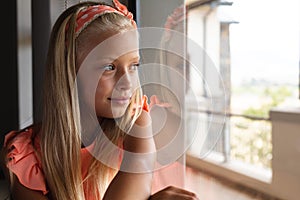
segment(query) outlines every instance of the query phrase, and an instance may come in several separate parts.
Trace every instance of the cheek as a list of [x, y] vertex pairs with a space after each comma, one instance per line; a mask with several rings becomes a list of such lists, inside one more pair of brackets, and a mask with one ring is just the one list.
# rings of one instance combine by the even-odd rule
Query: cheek
[[95, 98], [98, 99], [96, 98], [101, 98], [106, 97], [106, 98], [110, 97], [110, 95], [112, 92], [114, 88], [115, 83], [114, 82], [112, 79], [101, 78], [98, 83], [96, 91], [96, 95]]
[[111, 114], [110, 113], [108, 108], [110, 108], [110, 104], [108, 100], [108, 99], [110, 96], [112, 90], [113, 84], [108, 80], [100, 79], [97, 86], [95, 93], [95, 98], [94, 96], [95, 104], [95, 111], [97, 116], [100, 117], [110, 117]]
[[140, 87], [139, 77], [138, 73], [134, 74], [133, 74], [131, 78], [131, 82], [133, 87], [133, 89], [138, 89], [136, 88]]

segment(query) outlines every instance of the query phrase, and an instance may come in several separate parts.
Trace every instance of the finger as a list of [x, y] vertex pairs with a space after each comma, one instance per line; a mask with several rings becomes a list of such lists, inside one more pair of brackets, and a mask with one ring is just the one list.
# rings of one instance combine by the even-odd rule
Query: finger
[[182, 188], [171, 186], [170, 186], [165, 189], [170, 190], [171, 190], [175, 192], [191, 196], [196, 197], [197, 195], [193, 192], [186, 190]]
[[196, 195], [196, 194], [180, 188], [177, 188], [173, 186], [169, 186], [158, 192], [152, 195], [149, 199], [154, 200], [199, 200], [199, 199]]
[[178, 194], [177, 192], [176, 194], [176, 198], [174, 199], [183, 200], [199, 200], [196, 194], [189, 192], [187, 193], [183, 194], [185, 193], [180, 193], [179, 197]]
[[173, 194], [168, 196], [169, 197], [165, 199], [169, 199], [168, 198], [170, 199], [175, 200], [199, 200], [197, 197], [197, 196], [186, 194], [174, 192]]

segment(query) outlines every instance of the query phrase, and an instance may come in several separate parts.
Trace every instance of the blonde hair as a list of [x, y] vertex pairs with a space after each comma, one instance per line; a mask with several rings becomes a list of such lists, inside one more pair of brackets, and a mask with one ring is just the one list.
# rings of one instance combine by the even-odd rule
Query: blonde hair
[[[84, 181], [81, 172], [81, 156], [80, 152], [82, 143], [81, 136], [81, 125], [79, 101], [77, 91], [76, 78], [78, 67], [76, 65], [76, 50], [90, 37], [95, 34], [100, 34], [107, 31], [119, 32], [125, 30], [134, 29], [129, 19], [117, 13], [107, 13], [100, 16], [89, 25], [76, 37], [74, 33], [77, 15], [80, 10], [88, 6], [96, 4], [91, 2], [84, 2], [68, 8], [58, 19], [53, 28], [50, 39], [47, 66], [45, 73], [45, 80], [43, 101], [44, 103], [40, 138], [41, 142], [41, 156], [43, 169], [47, 183], [49, 189], [52, 197], [58, 200], [80, 200], [85, 199], [84, 195], [83, 182], [87, 183], [88, 191], [92, 191], [96, 199], [100, 199], [103, 195], [110, 181], [117, 171], [103, 164], [94, 157], [89, 168], [87, 176]], [[138, 108], [132, 118], [133, 108], [134, 104], [140, 104], [142, 95], [141, 91], [137, 90], [134, 95], [133, 99], [126, 112], [120, 120], [122, 131], [113, 119], [102, 119], [101, 125], [104, 131], [109, 131], [112, 136], [111, 141], [117, 145], [124, 136], [123, 128], [126, 127], [125, 131], [129, 130], [140, 113]], [[95, 139], [95, 149], [99, 148], [97, 145], [99, 137]]]

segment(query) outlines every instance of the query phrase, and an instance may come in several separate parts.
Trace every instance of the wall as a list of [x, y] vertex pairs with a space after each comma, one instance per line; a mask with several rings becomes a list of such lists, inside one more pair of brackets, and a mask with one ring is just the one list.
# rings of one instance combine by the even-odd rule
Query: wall
[[300, 108], [293, 108], [283, 109], [278, 108], [271, 111], [272, 131], [273, 156], [272, 165], [273, 172], [272, 189], [273, 193], [277, 196], [281, 197], [285, 199], [294, 200], [298, 200], [300, 195]]
[[6, 133], [12, 129], [17, 129], [18, 127], [19, 116], [18, 109], [18, 83], [17, 70], [18, 72], [17, 63], [17, 18], [16, 0], [11, 0], [3, 2], [3, 7], [8, 12], [1, 12], [1, 19], [6, 19], [2, 21], [2, 26], [6, 28], [2, 32], [2, 41], [1, 48], [3, 49], [3, 53], [1, 53], [1, 62], [2, 62], [0, 83], [1, 91], [1, 101], [0, 99], [1, 106], [0, 111], [1, 111], [0, 136], [1, 136], [0, 147], [2, 147], [4, 136]]
[[33, 120], [33, 98], [32, 93], [33, 95], [32, 80], [33, 76], [32, 75], [32, 48], [31, 27], [32, 29], [31, 22], [31, 0], [17, 0], [17, 6], [18, 14], [17, 12], [18, 26], [18, 74], [19, 86], [18, 84], [19, 90], [19, 128], [22, 129], [32, 124]]

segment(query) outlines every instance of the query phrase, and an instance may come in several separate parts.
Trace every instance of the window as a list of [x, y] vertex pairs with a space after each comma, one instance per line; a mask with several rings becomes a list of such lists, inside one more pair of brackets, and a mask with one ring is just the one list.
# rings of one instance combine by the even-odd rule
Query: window
[[[282, 2], [274, 1], [244, 0], [246, 1], [187, 1], [187, 5], [190, 6], [188, 18], [188, 37], [204, 49], [202, 54], [207, 54], [206, 59], [210, 59], [219, 75], [212, 75], [205, 72], [212, 66], [205, 65], [199, 66], [200, 75], [193, 79], [196, 67], [190, 65], [191, 88], [198, 88], [197, 96], [201, 106], [190, 109], [188, 114], [189, 118], [187, 127], [193, 127], [196, 121], [200, 122], [199, 129], [196, 134], [205, 136], [195, 137], [192, 145], [189, 150], [189, 154], [202, 158], [215, 155], [220, 155], [223, 162], [233, 161], [263, 169], [271, 170], [272, 148], [271, 125], [269, 119], [269, 110], [275, 107], [294, 107], [300, 105], [299, 96], [299, 43], [300, 6], [298, 1], [290, 0]], [[222, 80], [208, 96], [205, 84], [208, 79]], [[189, 52], [191, 60], [200, 55], [200, 52]], [[212, 101], [217, 102], [216, 97], [221, 101], [213, 106], [206, 106]], [[210, 119], [217, 119], [220, 123], [216, 126], [217, 122]]]

